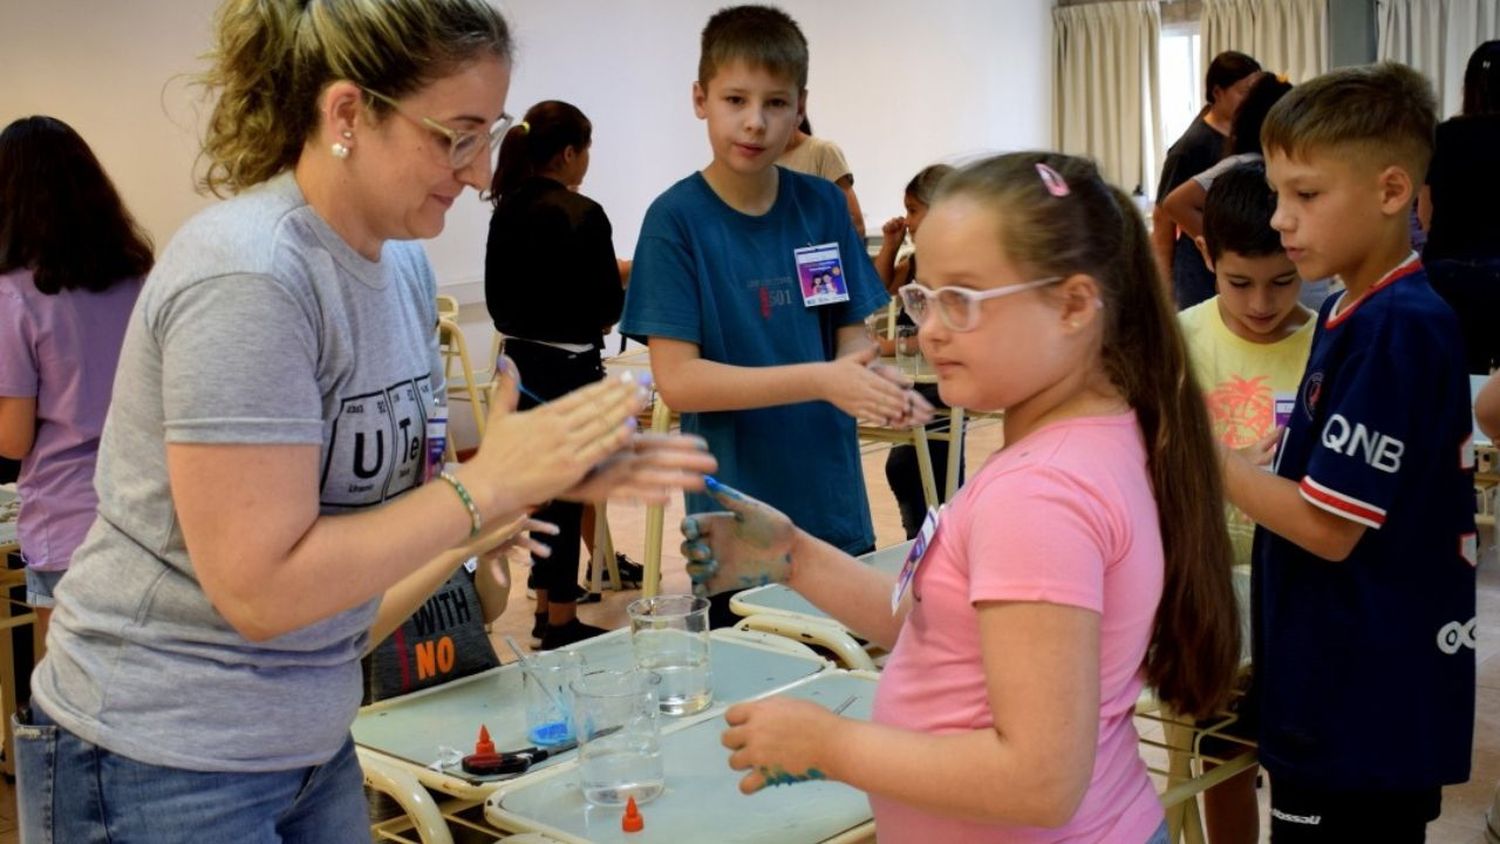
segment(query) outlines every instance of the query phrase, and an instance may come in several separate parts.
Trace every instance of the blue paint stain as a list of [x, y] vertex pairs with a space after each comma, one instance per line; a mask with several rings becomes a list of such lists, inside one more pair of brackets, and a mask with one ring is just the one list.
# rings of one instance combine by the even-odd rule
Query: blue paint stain
[[758, 769], [763, 778], [765, 785], [771, 787], [794, 784], [816, 780], [827, 780], [826, 776], [821, 770], [814, 768], [809, 769], [804, 775], [794, 775], [778, 767], [773, 769], [762, 767]]

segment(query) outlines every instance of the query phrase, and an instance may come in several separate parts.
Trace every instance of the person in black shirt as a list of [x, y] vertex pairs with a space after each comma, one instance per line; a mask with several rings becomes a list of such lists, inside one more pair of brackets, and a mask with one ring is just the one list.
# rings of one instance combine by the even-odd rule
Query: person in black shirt
[[[497, 330], [506, 337], [505, 352], [515, 363], [529, 395], [521, 396], [520, 410], [537, 405], [537, 397], [546, 402], [603, 377], [601, 354], [603, 336], [620, 317], [624, 294], [621, 273], [611, 239], [612, 227], [601, 205], [576, 192], [588, 169], [592, 127], [586, 116], [574, 106], [559, 100], [537, 103], [504, 138], [490, 193], [495, 205], [487, 242], [485, 273], [487, 307]], [[536, 513], [535, 518], [558, 525], [560, 533], [548, 542], [553, 553], [545, 558], [534, 555], [529, 585], [537, 595], [537, 619], [533, 633], [544, 649], [560, 647], [605, 631], [577, 620], [579, 544], [583, 505], [555, 500]]]
[[1163, 200], [1179, 185], [1217, 163], [1226, 152], [1226, 142], [1236, 110], [1262, 69], [1257, 61], [1244, 53], [1227, 51], [1214, 57], [1206, 74], [1205, 87], [1207, 104], [1185, 133], [1169, 148], [1156, 194], [1157, 207], [1154, 213], [1152, 240], [1158, 263], [1164, 275], [1169, 275], [1178, 308], [1185, 309], [1215, 295], [1215, 279], [1190, 236], [1180, 233], [1161, 205]]
[[1500, 40], [1482, 43], [1471, 56], [1465, 73], [1462, 113], [1438, 125], [1433, 159], [1419, 204], [1419, 214], [1428, 233], [1422, 257], [1433, 287], [1458, 314], [1468, 370], [1472, 374], [1485, 374], [1500, 363], [1500, 334], [1492, 326], [1495, 313], [1500, 313], [1500, 217], [1496, 213], [1496, 199], [1500, 193], [1500, 89]]

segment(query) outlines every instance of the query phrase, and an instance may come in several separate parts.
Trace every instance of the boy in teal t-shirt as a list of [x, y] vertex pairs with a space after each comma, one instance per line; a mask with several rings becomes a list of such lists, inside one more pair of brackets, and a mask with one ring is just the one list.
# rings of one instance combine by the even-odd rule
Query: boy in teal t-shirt
[[[875, 350], [864, 333], [863, 318], [889, 301], [850, 220], [843, 195], [833, 183], [774, 166], [803, 112], [808, 58], [805, 39], [792, 18], [771, 7], [741, 6], [715, 13], [704, 30], [699, 76], [693, 91], [695, 113], [707, 122], [714, 161], [666, 190], [648, 209], [638, 243], [622, 319], [622, 332], [649, 343], [654, 378], [665, 403], [683, 414], [682, 430], [703, 436], [720, 463], [719, 478], [793, 516], [813, 534], [853, 554], [873, 549], [874, 539], [858, 449], [856, 418], [901, 426], [924, 421], [931, 409], [897, 371], [873, 364]], [[688, 495], [688, 512], [716, 509], [706, 496]], [[843, 277], [829, 292], [815, 284], [825, 274]]]

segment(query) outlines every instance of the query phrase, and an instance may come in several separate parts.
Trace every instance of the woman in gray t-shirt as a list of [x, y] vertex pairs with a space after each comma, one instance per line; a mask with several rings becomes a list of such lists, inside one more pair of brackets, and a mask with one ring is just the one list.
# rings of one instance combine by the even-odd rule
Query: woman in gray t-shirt
[[362, 694], [359, 660], [376, 617], [403, 619], [468, 556], [506, 542], [531, 506], [559, 495], [593, 500], [615, 492], [660, 501], [684, 487], [697, 487], [714, 462], [694, 440], [636, 437], [632, 420], [644, 403], [640, 386], [615, 380], [591, 386], [532, 411], [514, 414], [515, 377], [504, 377], [486, 436], [473, 459], [446, 473], [427, 433], [444, 388], [435, 337], [435, 281], [417, 240], [434, 237], [462, 189], [488, 185], [494, 141], [505, 128], [511, 42], [504, 20], [485, 0], [228, 0], [219, 11], [213, 66], [204, 81], [217, 98], [205, 135], [206, 188], [235, 196], [187, 221], [158, 258], [127, 329], [97, 471], [99, 513], [58, 592], [48, 655], [35, 672], [33, 710], [17, 724], [20, 824], [26, 840], [110, 841], [368, 841], [360, 777], [348, 731]]

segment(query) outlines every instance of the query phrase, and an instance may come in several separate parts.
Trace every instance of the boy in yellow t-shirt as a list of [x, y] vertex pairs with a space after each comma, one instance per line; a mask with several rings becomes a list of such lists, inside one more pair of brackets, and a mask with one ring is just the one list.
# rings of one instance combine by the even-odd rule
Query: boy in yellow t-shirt
[[[1315, 313], [1298, 302], [1302, 281], [1270, 223], [1275, 201], [1268, 187], [1263, 163], [1251, 162], [1234, 167], [1215, 181], [1206, 198], [1202, 236], [1195, 239], [1216, 279], [1216, 295], [1178, 314], [1197, 382], [1204, 392], [1215, 436], [1231, 449], [1258, 443], [1287, 422], [1307, 362], [1316, 325]], [[1257, 842], [1259, 811], [1254, 784], [1257, 771], [1254, 767], [1205, 792], [1205, 819], [1211, 842]], [[1255, 525], [1240, 509], [1225, 503], [1236, 568], [1250, 564]], [[1249, 611], [1248, 577], [1235, 579], [1244, 614]], [[1232, 743], [1215, 754], [1230, 757], [1244, 748]], [[1248, 615], [1244, 615], [1246, 630], [1245, 642], [1249, 642]]]
[[[1313, 312], [1298, 302], [1302, 282], [1270, 224], [1275, 201], [1266, 185], [1263, 165], [1248, 162], [1232, 169], [1215, 182], [1206, 200], [1203, 236], [1196, 240], [1216, 278], [1217, 295], [1179, 314], [1197, 380], [1204, 392], [1216, 438], [1232, 449], [1260, 442], [1286, 421], [1277, 412], [1289, 413], [1309, 355], [1315, 324]], [[1249, 564], [1254, 524], [1237, 509], [1230, 507], [1229, 524], [1237, 566]]]

